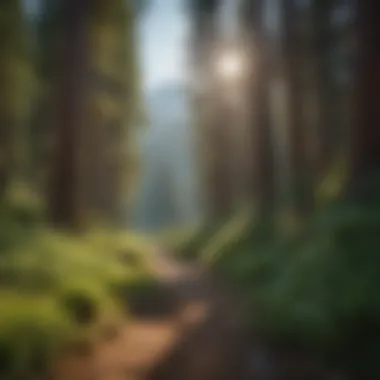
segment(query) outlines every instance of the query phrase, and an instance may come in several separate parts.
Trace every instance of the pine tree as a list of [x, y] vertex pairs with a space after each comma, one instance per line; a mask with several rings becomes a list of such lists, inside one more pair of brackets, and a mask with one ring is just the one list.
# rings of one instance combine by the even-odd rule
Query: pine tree
[[270, 115], [269, 92], [271, 75], [270, 52], [270, 41], [268, 37], [264, 17], [266, 5], [265, 1], [259, 0], [252, 1], [246, 0], [241, 9], [241, 17], [247, 42], [250, 46], [250, 50], [251, 54], [246, 55], [250, 58], [249, 81], [247, 95], [249, 99], [249, 115], [250, 133], [249, 146], [250, 170], [247, 174], [250, 178], [250, 198], [260, 216], [270, 213], [273, 207], [274, 201], [274, 173], [273, 140], [272, 121]]
[[302, 42], [299, 27], [299, 14], [297, 9], [295, 0], [283, 0], [281, 9], [283, 30], [282, 51], [283, 63], [283, 74], [285, 79], [287, 108], [286, 106], [286, 141], [288, 166], [289, 170], [287, 179], [288, 185], [288, 190], [286, 196], [286, 202], [289, 206], [288, 210], [290, 218], [295, 221], [309, 214], [313, 203], [312, 180], [312, 174], [307, 149], [307, 133], [302, 111], [304, 106], [302, 72], [303, 57]]
[[134, 13], [130, 4], [121, 0], [103, 1], [86, 1], [62, 1], [59, 16], [56, 50], [57, 62], [53, 65], [55, 73], [52, 86], [56, 94], [54, 111], [55, 117], [56, 144], [53, 161], [50, 206], [53, 221], [57, 224], [77, 228], [81, 225], [86, 225], [93, 216], [110, 223], [116, 223], [120, 215], [123, 199], [129, 187], [128, 176], [130, 157], [125, 150], [127, 143], [131, 138], [131, 126], [137, 123], [141, 114], [140, 85], [137, 69], [134, 29]]
[[0, 196], [3, 195], [11, 179], [21, 167], [25, 161], [25, 142], [27, 134], [26, 126], [30, 110], [34, 77], [30, 47], [24, 15], [19, 1], [13, 0], [5, 0], [0, 3], [0, 81], [1, 85], [0, 94]]
[[374, 0], [369, 0], [365, 1], [357, 1], [356, 6], [357, 11], [356, 28], [356, 60], [355, 73], [356, 77], [355, 90], [355, 106], [354, 123], [352, 130], [351, 191], [355, 193], [360, 186], [380, 171], [380, 134], [379, 121], [380, 115], [379, 98], [378, 94], [380, 83], [379, 67], [380, 63], [380, 26], [379, 22], [380, 18], [380, 5], [378, 1]]

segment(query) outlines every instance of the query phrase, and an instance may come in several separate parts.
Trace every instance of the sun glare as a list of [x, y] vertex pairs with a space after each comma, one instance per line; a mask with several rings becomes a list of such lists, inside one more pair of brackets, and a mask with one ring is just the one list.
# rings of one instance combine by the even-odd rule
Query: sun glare
[[217, 63], [217, 72], [220, 77], [228, 81], [235, 80], [240, 78], [244, 72], [244, 60], [241, 54], [234, 52], [228, 51], [223, 54], [218, 58]]

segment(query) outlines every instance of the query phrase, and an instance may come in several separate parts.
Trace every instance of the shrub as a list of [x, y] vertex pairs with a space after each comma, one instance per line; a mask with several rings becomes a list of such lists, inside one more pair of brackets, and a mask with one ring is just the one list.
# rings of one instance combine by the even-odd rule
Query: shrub
[[329, 207], [316, 213], [300, 232], [293, 234], [281, 234], [266, 230], [263, 226], [253, 227], [234, 243], [222, 245], [216, 252], [213, 267], [233, 282], [237, 283], [245, 294], [248, 305], [252, 313], [252, 324], [255, 329], [266, 333], [267, 337], [278, 343], [283, 343], [324, 356], [331, 360], [339, 360], [355, 356], [357, 363], [375, 357], [380, 351], [380, 303], [378, 295], [380, 288], [380, 199], [374, 195], [370, 199], [366, 197], [362, 202], [353, 203], [348, 201], [331, 203]]
[[145, 254], [148, 244], [142, 240], [126, 234], [120, 235], [107, 231], [78, 237], [52, 231], [5, 204], [0, 213], [0, 305], [0, 378], [38, 378], [55, 356], [60, 354], [62, 348], [78, 347], [80, 341], [91, 343], [105, 325], [117, 325], [128, 320], [128, 305], [121, 307], [120, 302], [116, 302], [116, 295], [110, 290], [110, 284], [125, 281], [131, 284], [144, 278], [148, 280], [151, 276], [147, 268]]
[[66, 311], [67, 310], [69, 315], [73, 318], [76, 323], [86, 325], [94, 323], [96, 321], [98, 314], [98, 306], [95, 300], [87, 294], [78, 291], [69, 293], [63, 295], [62, 300], [63, 305]]
[[72, 328], [69, 321], [56, 303], [53, 298], [46, 296], [41, 297], [31, 296], [24, 296], [18, 293], [10, 292], [0, 294], [1, 303], [7, 307], [1, 309], [0, 314], [0, 369], [2, 377], [6, 378], [9, 376], [18, 376], [25, 379], [32, 378], [36, 375], [41, 375], [64, 344]]

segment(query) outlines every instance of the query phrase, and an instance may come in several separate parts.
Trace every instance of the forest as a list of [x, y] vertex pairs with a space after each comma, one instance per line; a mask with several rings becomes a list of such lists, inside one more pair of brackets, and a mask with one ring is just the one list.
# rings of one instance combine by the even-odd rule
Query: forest
[[[172, 0], [0, 0], [0, 329], [0, 379], [9, 380], [178, 380], [379, 380], [378, 361], [380, 353], [380, 233], [380, 3], [375, 0], [178, 0], [187, 16], [189, 33], [186, 48], [186, 86], [169, 87], [147, 99], [144, 89], [139, 25], [146, 14]], [[160, 155], [153, 144], [140, 145], [138, 138], [155, 123], [170, 124], [161, 116], [167, 108], [178, 112], [160, 141]], [[229, 25], [222, 17], [226, 4], [234, 5], [234, 18]], [[177, 184], [168, 169], [171, 164], [181, 175]], [[150, 181], [144, 178], [148, 157], [154, 164], [149, 167]], [[199, 206], [192, 202], [194, 187], [196, 181]], [[195, 161], [195, 174], [190, 174], [189, 160]], [[185, 92], [186, 110], [178, 99]], [[136, 212], [145, 226], [135, 223]], [[165, 92], [172, 94], [166, 106]], [[155, 139], [163, 132], [156, 128]], [[182, 149], [186, 141], [192, 149]]]

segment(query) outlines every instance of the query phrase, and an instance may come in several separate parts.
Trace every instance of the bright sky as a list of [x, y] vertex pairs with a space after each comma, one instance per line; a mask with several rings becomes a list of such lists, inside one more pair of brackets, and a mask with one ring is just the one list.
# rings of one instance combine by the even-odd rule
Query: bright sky
[[151, 0], [151, 4], [147, 13], [141, 21], [140, 32], [141, 41], [140, 46], [144, 85], [144, 90], [150, 90], [157, 87], [166, 82], [171, 82], [176, 80], [183, 81], [185, 76], [185, 68], [186, 60], [185, 53], [187, 42], [188, 21], [186, 15], [184, 7], [184, 0]]

